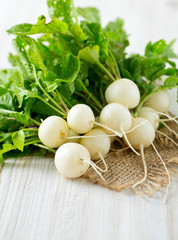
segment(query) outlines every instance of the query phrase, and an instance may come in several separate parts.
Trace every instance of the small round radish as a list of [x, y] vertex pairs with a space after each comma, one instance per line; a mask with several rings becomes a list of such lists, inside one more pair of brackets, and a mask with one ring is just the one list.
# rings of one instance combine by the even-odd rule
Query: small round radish
[[153, 126], [155, 130], [158, 129], [159, 123], [159, 116], [155, 110], [149, 107], [145, 107], [147, 106], [143, 107], [139, 110], [139, 112], [138, 117], [142, 117], [150, 121]]
[[109, 152], [111, 143], [110, 138], [106, 132], [103, 129], [99, 128], [95, 128], [93, 129], [84, 135], [85, 136], [94, 136], [90, 138], [82, 138], [80, 142], [80, 144], [81, 144], [87, 148], [89, 150], [91, 157], [92, 160], [97, 160], [101, 158], [101, 154], [104, 158], [108, 152]]
[[58, 171], [63, 175], [69, 178], [77, 178], [83, 175], [88, 169], [90, 165], [87, 161], [86, 163], [85, 160], [90, 161], [91, 161], [90, 154], [88, 150], [83, 146], [81, 144], [75, 143], [66, 143], [61, 146], [60, 146], [56, 152], [55, 157], [55, 165]]
[[[130, 130], [133, 129], [134, 127], [135, 129], [133, 131], [131, 131], [125, 135], [127, 136], [128, 140], [134, 149], [140, 150], [141, 146], [143, 146], [143, 148], [145, 148], [150, 145], [154, 141], [155, 138], [155, 131], [152, 125], [147, 119], [141, 118], [139, 116], [138, 118], [133, 118], [131, 127]], [[142, 125], [138, 126], [139, 124], [142, 124]], [[124, 138], [125, 142], [127, 141]], [[138, 126], [137, 128], [135, 128], [136, 126]]]
[[[69, 134], [69, 138], [67, 138], [66, 143], [72, 142], [77, 143], [81, 142], [80, 141], [79, 134], [75, 133], [74, 131], [70, 129]], [[77, 138], [71, 138], [73, 137], [79, 137]]]
[[56, 148], [58, 147], [66, 141], [65, 137], [68, 137], [69, 133], [69, 127], [67, 123], [63, 118], [56, 116], [51, 116], [47, 118], [41, 123], [38, 133], [39, 138], [43, 144], [51, 148]]
[[[132, 117], [128, 109], [124, 106], [118, 103], [110, 103], [103, 108], [100, 115], [100, 123], [107, 127], [114, 130], [115, 131], [120, 133], [128, 131], [130, 129], [132, 121]], [[105, 130], [110, 133], [108, 134], [113, 134], [113, 132], [108, 130]]]
[[67, 121], [71, 129], [75, 132], [80, 134], [85, 133], [91, 130], [93, 127], [95, 120], [95, 118], [93, 112], [90, 107], [84, 104], [78, 104], [74, 106], [73, 106], [70, 110], [67, 117]]
[[[100, 116], [96, 116], [95, 118], [95, 122], [100, 123]], [[115, 140], [115, 138], [116, 136], [109, 136], [111, 141], [112, 144]], [[114, 135], [113, 132], [111, 133]]]
[[167, 113], [171, 103], [171, 99], [168, 91], [164, 90], [160, 90], [160, 91], [153, 93], [147, 100], [144, 104], [146, 106], [150, 107], [159, 112]]
[[130, 109], [131, 109], [137, 106], [140, 100], [140, 93], [138, 88], [136, 84], [132, 81], [128, 79], [122, 78], [124, 79], [120, 79], [110, 84], [106, 90], [105, 95], [105, 96], [107, 103], [119, 103]]
[[110, 136], [110, 140], [112, 144], [115, 140], [117, 138], [115, 137], [117, 136]]

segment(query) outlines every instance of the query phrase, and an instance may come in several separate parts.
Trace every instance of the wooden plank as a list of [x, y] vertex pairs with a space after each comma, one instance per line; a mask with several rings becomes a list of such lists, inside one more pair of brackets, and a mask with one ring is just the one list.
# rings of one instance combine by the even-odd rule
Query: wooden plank
[[178, 232], [177, 224], [178, 214], [178, 183], [174, 181], [170, 190], [167, 206], [162, 201], [163, 193], [157, 193], [154, 198], [150, 199], [137, 196], [129, 191], [118, 193], [90, 183], [83, 179], [70, 181], [59, 175], [54, 166], [53, 160], [48, 158], [38, 157], [26, 157], [26, 158], [14, 160], [8, 159], [1, 173], [0, 194], [1, 201], [0, 202], [0, 239], [60, 239], [144, 239], [176, 239]]

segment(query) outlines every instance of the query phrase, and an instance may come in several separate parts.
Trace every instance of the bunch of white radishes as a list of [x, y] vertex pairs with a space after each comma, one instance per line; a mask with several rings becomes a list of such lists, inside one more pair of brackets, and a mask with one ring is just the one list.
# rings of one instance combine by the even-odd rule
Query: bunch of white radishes
[[[56, 116], [50, 116], [41, 123], [38, 134], [40, 139], [43, 144], [50, 148], [58, 148], [55, 155], [55, 164], [58, 171], [65, 176], [71, 178], [76, 178], [82, 176], [88, 169], [90, 164], [101, 177], [100, 172], [107, 172], [107, 166], [103, 158], [110, 152], [111, 143], [115, 137], [123, 138], [124, 141], [136, 154], [141, 155], [144, 165], [145, 172], [145, 176], [142, 181], [146, 179], [146, 166], [143, 149], [152, 144], [156, 151], [155, 147], [153, 144], [155, 137], [155, 132], [159, 126], [159, 122], [164, 120], [159, 118], [159, 115], [167, 115], [168, 109], [170, 105], [170, 96], [166, 90], [162, 90], [154, 93], [140, 107], [137, 115], [133, 117], [132, 112], [140, 103], [140, 93], [136, 84], [132, 81], [128, 79], [119, 79], [108, 86], [105, 93], [105, 97], [108, 104], [104, 106], [99, 116], [95, 117], [92, 110], [88, 105], [82, 104], [78, 104], [72, 107], [68, 113], [67, 117], [67, 121], [60, 117]], [[104, 162], [104, 169], [99, 168], [93, 161], [101, 159]]]

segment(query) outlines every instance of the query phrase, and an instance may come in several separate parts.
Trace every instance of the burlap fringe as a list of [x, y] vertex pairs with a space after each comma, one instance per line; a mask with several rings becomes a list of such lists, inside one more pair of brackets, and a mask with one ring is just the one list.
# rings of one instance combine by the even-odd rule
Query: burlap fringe
[[[133, 185], [143, 178], [144, 174], [143, 164], [140, 156], [138, 156], [129, 149], [123, 150], [123, 146], [122, 146], [115, 142], [113, 148], [117, 149], [111, 151], [105, 159], [108, 166], [108, 171], [102, 175], [106, 179], [103, 181], [91, 167], [84, 176], [84, 178], [88, 178], [91, 182], [99, 184], [109, 189], [117, 191], [121, 191], [126, 188], [130, 188], [134, 190], [137, 194], [142, 195], [146, 194], [150, 197], [152, 197], [154, 193], [154, 190], [158, 191], [162, 187], [166, 186], [168, 179], [167, 174], [163, 165], [159, 158], [151, 146], [145, 149], [145, 158], [147, 163], [148, 175], [146, 181], [134, 188], [135, 189], [131, 188]], [[161, 134], [157, 133], [154, 143], [156, 147], [163, 159], [169, 171], [170, 175], [174, 174], [178, 172], [178, 155], [177, 146], [174, 144], [167, 138]], [[173, 133], [169, 132], [166, 128], [162, 128], [160, 131], [166, 134], [176, 142], [178, 143], [178, 139]], [[178, 125], [172, 122], [168, 124], [174, 131], [178, 132]], [[100, 161], [95, 162], [99, 167], [103, 168], [103, 163]]]

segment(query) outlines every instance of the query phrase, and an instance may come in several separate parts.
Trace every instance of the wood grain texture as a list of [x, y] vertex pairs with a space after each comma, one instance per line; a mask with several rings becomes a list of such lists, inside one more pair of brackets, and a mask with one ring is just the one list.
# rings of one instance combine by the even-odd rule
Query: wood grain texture
[[[5, 240], [107, 240], [155, 240], [159, 239], [164, 240], [178, 240], [178, 230], [177, 224], [178, 220], [178, 184], [177, 177], [172, 178], [172, 182], [166, 206], [162, 201], [163, 191], [155, 194], [154, 198], [150, 199], [146, 197], [142, 198], [129, 191], [125, 191], [120, 193], [112, 191], [90, 183], [82, 179], [70, 181], [59, 175], [54, 166], [53, 159], [40, 157], [27, 157], [16, 159], [8, 159], [2, 168], [0, 176], [0, 239]], [[132, 34], [130, 41], [132, 45], [129, 49], [129, 52], [143, 52], [144, 45], [150, 40], [157, 40], [162, 37], [170, 40], [178, 37], [178, 0], [112, 0], [108, 1], [104, 0], [89, 0], [91, 1], [76, 0], [77, 5], [83, 6], [92, 5], [100, 8], [104, 25], [105, 23], [119, 16], [125, 19], [127, 31]], [[33, 0], [29, 1], [19, 0], [1, 0], [0, 5], [0, 68], [7, 67], [8, 63], [6, 59], [9, 51], [12, 51], [11, 41], [12, 37], [8, 36], [5, 32], [5, 30], [15, 24], [23, 22], [36, 22], [37, 17], [43, 13], [47, 16], [47, 9], [44, 0]], [[174, 47], [178, 50], [178, 44]]]
[[54, 166], [53, 160], [49, 158], [37, 157], [28, 157], [21, 159], [8, 159], [5, 164], [1, 173], [0, 194], [0, 239], [6, 240], [17, 239], [26, 239], [30, 240], [35, 239], [43, 239], [45, 240], [52, 239], [56, 240], [61, 239], [85, 240], [94, 239], [104, 240], [113, 239], [141, 239], [150, 240], [159, 239], [168, 240], [177, 239], [178, 230], [177, 226], [178, 214], [178, 184], [174, 180], [170, 189], [168, 201], [166, 205], [162, 203], [163, 192], [156, 193], [153, 199], [142, 198], [129, 191], [119, 193], [105, 189], [99, 186], [90, 183], [82, 179], [70, 181], [59, 175]]

